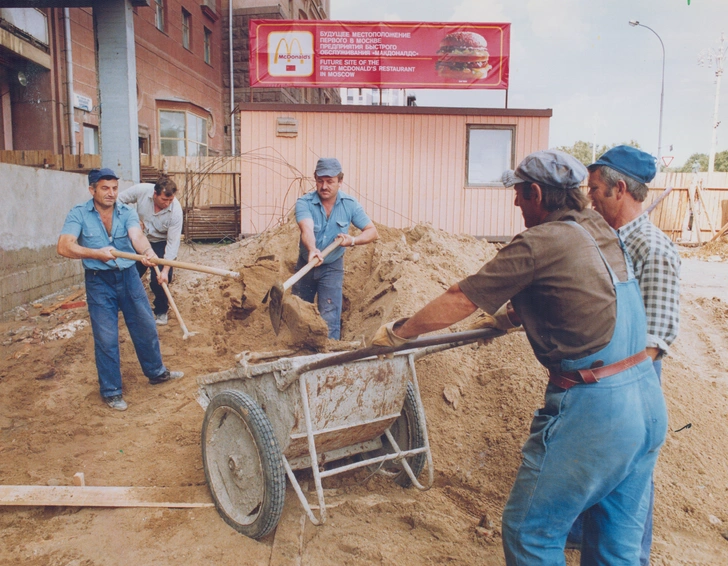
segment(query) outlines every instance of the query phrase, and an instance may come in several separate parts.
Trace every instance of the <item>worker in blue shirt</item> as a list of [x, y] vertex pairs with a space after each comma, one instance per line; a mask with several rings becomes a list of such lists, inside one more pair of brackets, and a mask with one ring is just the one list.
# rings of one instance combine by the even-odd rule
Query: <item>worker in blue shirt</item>
[[[344, 248], [367, 244], [378, 239], [377, 229], [356, 199], [340, 190], [344, 174], [337, 158], [320, 158], [317, 163], [314, 175], [317, 189], [297, 199], [295, 208], [296, 220], [300, 229], [299, 257], [296, 272], [316, 258], [321, 262], [294, 285], [291, 292], [308, 302], [313, 303], [316, 297], [319, 310], [328, 327], [328, 337], [339, 340], [341, 332], [342, 293], [344, 269], [343, 262]], [[338, 238], [341, 245], [324, 258], [321, 251]], [[351, 224], [362, 231], [356, 236], [351, 236], [348, 231]]]
[[150, 384], [154, 385], [183, 377], [183, 372], [170, 371], [163, 365], [156, 324], [146, 293], [133, 260], [117, 258], [110, 252], [116, 250], [144, 255], [143, 263], [148, 267], [154, 265], [149, 260], [158, 257], [141, 229], [138, 214], [131, 208], [118, 201], [118, 178], [110, 168], [93, 169], [88, 176], [91, 199], [74, 207], [67, 216], [57, 244], [57, 252], [64, 257], [82, 259], [85, 270], [85, 281], [88, 309], [94, 338], [96, 363], [101, 396], [110, 408], [122, 411], [128, 408], [123, 398], [120, 365], [118, 311], [122, 311], [142, 369]]

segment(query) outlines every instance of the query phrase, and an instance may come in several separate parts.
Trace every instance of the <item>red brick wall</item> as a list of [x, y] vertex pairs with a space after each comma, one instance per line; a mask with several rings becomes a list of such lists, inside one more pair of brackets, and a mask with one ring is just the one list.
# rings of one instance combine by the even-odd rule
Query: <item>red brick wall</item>
[[[139, 125], [150, 132], [152, 154], [159, 155], [158, 108], [169, 105], [158, 100], [174, 98], [183, 100], [210, 111], [216, 126], [213, 137], [208, 137], [209, 149], [222, 152], [224, 141], [223, 129], [220, 125], [224, 123], [222, 74], [225, 66], [221, 58], [221, 19], [214, 21], [203, 14], [199, 0], [167, 0], [165, 31], [157, 30], [155, 23], [155, 12], [153, 8], [136, 8], [134, 22], [136, 39], [137, 77], [139, 100]], [[182, 10], [183, 6], [191, 15], [191, 51], [182, 47]], [[211, 31], [211, 61], [208, 65], [204, 60], [204, 27]]]

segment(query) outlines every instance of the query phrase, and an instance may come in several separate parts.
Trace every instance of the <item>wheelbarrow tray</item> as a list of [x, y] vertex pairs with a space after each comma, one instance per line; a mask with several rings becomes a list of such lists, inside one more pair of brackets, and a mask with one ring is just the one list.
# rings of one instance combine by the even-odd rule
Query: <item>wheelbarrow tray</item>
[[[502, 335], [501, 331], [486, 329], [418, 339], [396, 348], [371, 347], [348, 352], [284, 358], [251, 366], [244, 359], [239, 367], [198, 377], [197, 401], [206, 410], [202, 431], [202, 451], [206, 477], [219, 513], [236, 530], [253, 538], [265, 536], [276, 526], [282, 510], [285, 492], [285, 472], [310, 520], [317, 525], [326, 522], [326, 512], [322, 478], [367, 466], [387, 475], [403, 486], [413, 485], [419, 489], [429, 489], [434, 481], [432, 459], [415, 367], [415, 359], [427, 354]], [[315, 514], [292, 471], [307, 467], [312, 469], [318, 501], [319, 518]], [[355, 462], [328, 469], [324, 465], [359, 453], [366, 453]], [[426, 459], [429, 479], [423, 485], [417, 479]]]
[[[341, 449], [380, 437], [401, 414], [408, 383], [411, 379], [407, 355], [396, 355], [388, 359], [368, 358], [333, 367], [326, 367], [303, 373], [300, 377], [305, 387], [317, 451], [321, 454]], [[260, 406], [269, 418], [282, 454], [291, 462], [309, 455], [308, 437], [300, 387], [291, 387], [301, 368], [338, 354], [315, 354], [253, 365], [242, 365], [233, 369], [200, 377], [197, 400], [205, 410], [215, 395], [227, 390], [239, 391], [247, 394]], [[292, 468], [306, 467], [307, 459]]]

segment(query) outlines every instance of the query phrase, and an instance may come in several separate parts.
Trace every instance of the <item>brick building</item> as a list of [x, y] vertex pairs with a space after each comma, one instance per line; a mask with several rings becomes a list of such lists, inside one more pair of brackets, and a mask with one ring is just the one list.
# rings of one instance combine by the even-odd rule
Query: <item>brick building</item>
[[[0, 8], [0, 150], [46, 150], [58, 153], [102, 153], [105, 167], [123, 161], [124, 157], [107, 158], [106, 151], [118, 135], [131, 138], [143, 164], [145, 155], [197, 156], [231, 154], [231, 114], [237, 104], [253, 101], [297, 103], [340, 103], [336, 89], [250, 89], [248, 73], [248, 24], [250, 19], [327, 19], [330, 0], [319, 2], [308, 0], [232, 0], [232, 5], [226, 0], [115, 0], [92, 7], [92, 0], [69, 0], [65, 2], [19, 1], [7, 2], [15, 8]], [[114, 41], [125, 47], [123, 33], [120, 41], [108, 31], [118, 16], [127, 17], [127, 26], [133, 29], [132, 43], [127, 39], [126, 48], [133, 53], [129, 72], [136, 84], [121, 75], [116, 83], [116, 61], [109, 66], [105, 48], [118, 51]], [[132, 113], [136, 104], [137, 125], [131, 128], [114, 96], [128, 87], [131, 94], [125, 97]], [[102, 122], [115, 125], [114, 132], [102, 132]], [[118, 11], [109, 19], [106, 12], [112, 6]], [[232, 8], [232, 42], [228, 26]], [[68, 7], [22, 7], [27, 6], [57, 6], [65, 3]], [[118, 113], [117, 122], [108, 119]]]

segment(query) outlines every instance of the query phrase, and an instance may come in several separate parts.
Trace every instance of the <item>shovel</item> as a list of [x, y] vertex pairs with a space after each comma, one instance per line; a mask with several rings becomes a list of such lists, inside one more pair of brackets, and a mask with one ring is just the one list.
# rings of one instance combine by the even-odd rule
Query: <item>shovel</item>
[[[168, 283], [160, 283], [167, 297], [169, 304], [172, 309], [183, 332], [183, 340], [187, 340], [191, 336], [197, 334], [197, 332], [189, 332], [181, 316], [167, 284]], [[162, 277], [159, 269], [157, 265], [154, 265], [154, 269], [156, 273], [158, 280]]]
[[[284, 292], [292, 286], [303, 277], [312, 269], [318, 265], [318, 259], [315, 258], [282, 284], [278, 282], [269, 290], [263, 300], [265, 304], [270, 297], [269, 314], [270, 318], [275, 334], [278, 335], [280, 330], [280, 325], [282, 318], [282, 301]], [[340, 245], [340, 240], [338, 238], [321, 252], [324, 258]]]
[[[174, 267], [227, 277], [234, 279], [238, 279], [240, 274], [237, 272], [190, 263], [173, 260], [168, 260], [161, 258], [155, 258], [149, 261], [156, 265], [167, 265]], [[111, 254], [117, 257], [138, 261], [142, 261], [145, 257], [141, 255], [124, 252], [115, 249], [111, 249]]]

